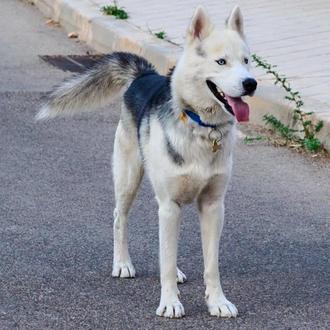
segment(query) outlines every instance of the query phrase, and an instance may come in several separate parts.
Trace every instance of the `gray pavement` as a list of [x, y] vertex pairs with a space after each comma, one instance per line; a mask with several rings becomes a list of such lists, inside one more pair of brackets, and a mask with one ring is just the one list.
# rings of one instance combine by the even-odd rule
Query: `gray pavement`
[[[130, 233], [131, 253], [137, 272], [137, 278], [133, 280], [111, 279], [113, 194], [111, 178], [111, 152], [115, 128], [119, 115], [118, 104], [111, 106], [109, 111], [94, 115], [63, 119], [36, 124], [33, 117], [42, 100], [45, 91], [65, 77], [63, 73], [39, 61], [37, 55], [67, 53], [81, 54], [88, 50], [84, 46], [67, 39], [63, 31], [45, 26], [45, 19], [32, 7], [18, 1], [2, 0], [0, 14], [0, 57], [0, 112], [0, 329], [308, 329], [330, 329], [329, 231], [330, 197], [329, 184], [330, 167], [328, 163], [317, 162], [285, 149], [278, 149], [265, 145], [245, 145], [239, 141], [236, 150], [233, 176], [226, 200], [226, 220], [220, 254], [223, 286], [227, 295], [239, 308], [240, 316], [235, 320], [223, 320], [209, 317], [203, 300], [202, 269], [202, 257], [197, 216], [195, 207], [184, 208], [179, 256], [179, 264], [189, 281], [179, 287], [187, 316], [181, 320], [167, 320], [155, 316], [159, 295], [156, 204], [148, 182], [144, 181], [131, 214]], [[19, 23], [7, 17], [12, 9], [20, 13]]]
[[39, 59], [38, 55], [44, 55], [69, 54], [75, 53], [83, 54], [89, 49], [78, 41], [66, 38], [66, 32], [58, 27], [48, 28], [46, 24], [48, 19], [42, 16], [35, 7], [19, 0], [1, 0], [0, 5], [0, 49], [1, 69], [0, 90], [1, 92], [22, 90], [27, 91], [47, 91], [56, 83], [66, 76], [62, 72], [47, 66], [43, 61]]

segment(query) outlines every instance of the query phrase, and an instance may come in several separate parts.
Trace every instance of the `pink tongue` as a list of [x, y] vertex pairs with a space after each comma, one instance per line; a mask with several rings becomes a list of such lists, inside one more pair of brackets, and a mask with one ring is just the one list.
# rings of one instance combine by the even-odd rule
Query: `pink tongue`
[[231, 97], [227, 95], [226, 94], [226, 98], [230, 106], [231, 106], [236, 117], [239, 122], [248, 121], [249, 121], [249, 108], [248, 104], [243, 101], [240, 97], [236, 98]]

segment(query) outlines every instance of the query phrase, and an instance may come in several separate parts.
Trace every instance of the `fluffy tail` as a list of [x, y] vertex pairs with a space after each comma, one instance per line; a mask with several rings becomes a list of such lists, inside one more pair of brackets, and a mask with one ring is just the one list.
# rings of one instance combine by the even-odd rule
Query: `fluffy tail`
[[67, 114], [78, 112], [85, 110], [91, 110], [99, 106], [105, 105], [114, 97], [126, 86], [139, 75], [146, 71], [155, 71], [154, 67], [145, 59], [134, 54], [121, 52], [116, 52], [109, 55], [93, 68], [80, 75], [75, 76], [62, 84], [56, 90], [51, 93], [48, 103], [44, 105], [36, 116], [37, 120], [45, 119]]

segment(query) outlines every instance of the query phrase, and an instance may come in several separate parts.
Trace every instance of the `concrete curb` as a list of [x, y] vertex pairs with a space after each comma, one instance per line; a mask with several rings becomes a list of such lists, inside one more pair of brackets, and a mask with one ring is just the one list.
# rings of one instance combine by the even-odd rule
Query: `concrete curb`
[[[84, 41], [90, 46], [99, 52], [106, 53], [114, 51], [129, 51], [140, 55], [146, 58], [155, 65], [158, 70], [163, 74], [167, 72], [169, 68], [173, 67], [182, 50], [179, 46], [170, 43], [159, 39], [151, 34], [142, 31], [128, 22], [115, 19], [109, 16], [102, 15], [99, 6], [94, 3], [93, 0], [27, 0], [35, 5], [48, 17], [50, 17], [57, 21], [69, 32], [77, 32], [80, 40]], [[248, 102], [251, 108], [250, 122], [254, 124], [264, 125], [262, 118], [267, 113], [274, 115], [286, 124], [292, 124], [292, 116], [293, 110], [289, 103], [284, 100], [284, 95], [280, 89], [273, 85], [268, 84], [263, 81], [259, 83], [258, 93], [253, 98], [249, 98]], [[315, 101], [305, 100], [306, 111], [314, 111], [314, 109], [318, 109], [314, 116], [314, 121], [323, 120], [324, 126], [318, 137], [330, 153], [330, 114], [326, 104], [315, 104]]]
[[165, 41], [160, 40], [151, 34], [146, 33], [125, 21], [118, 20], [110, 16], [106, 16], [101, 13], [98, 5], [94, 4], [92, 0], [28, 0], [35, 5], [48, 17], [50, 17], [61, 24], [68, 32], [77, 32], [80, 39], [99, 52], [106, 53], [113, 51], [128, 51], [136, 53], [146, 58], [155, 65], [160, 72], [166, 73], [169, 67], [173, 67], [180, 52], [180, 48]]

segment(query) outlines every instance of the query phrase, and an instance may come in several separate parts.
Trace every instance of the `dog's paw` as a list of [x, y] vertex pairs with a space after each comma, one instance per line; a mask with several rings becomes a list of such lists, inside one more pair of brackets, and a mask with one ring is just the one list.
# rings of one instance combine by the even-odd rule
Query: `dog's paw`
[[185, 274], [178, 268], [177, 269], [177, 283], [182, 283], [186, 282], [187, 279]]
[[207, 301], [207, 304], [210, 315], [219, 317], [228, 318], [234, 318], [238, 315], [238, 311], [235, 305], [233, 304], [224, 297], [219, 297], [221, 298], [215, 299], [212, 302], [209, 298]]
[[180, 301], [177, 299], [178, 300], [170, 301], [161, 301], [159, 306], [156, 311], [156, 315], [171, 318], [180, 318], [184, 316], [185, 314], [184, 308]]
[[129, 278], [134, 278], [135, 276], [135, 269], [133, 265], [130, 261], [126, 262], [117, 262], [113, 264], [112, 277]]

